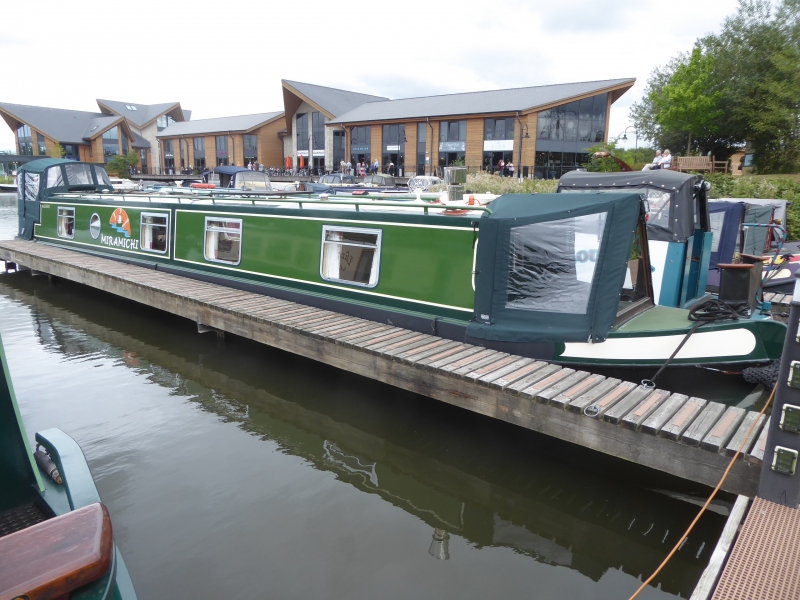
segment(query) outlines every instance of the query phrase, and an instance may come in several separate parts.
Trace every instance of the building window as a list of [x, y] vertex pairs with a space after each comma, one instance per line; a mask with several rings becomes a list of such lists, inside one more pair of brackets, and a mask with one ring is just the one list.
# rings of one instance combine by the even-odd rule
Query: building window
[[345, 283], [372, 288], [376, 286], [378, 282], [380, 256], [381, 230], [327, 226], [323, 226], [322, 239], [321, 276], [324, 280]]
[[238, 265], [241, 259], [241, 241], [242, 219], [221, 219], [217, 217], [205, 217], [205, 234], [204, 255], [207, 261]]
[[341, 130], [333, 130], [333, 169], [336, 170], [340, 169], [341, 162], [345, 161], [345, 132]]
[[17, 135], [20, 155], [33, 155], [33, 149], [31, 129], [28, 125], [22, 125], [17, 128]]
[[206, 159], [204, 158], [199, 158], [195, 157], [194, 163], [194, 167], [197, 171], [201, 172], [205, 170], [206, 168]]
[[168, 245], [168, 239], [169, 223], [168, 214], [160, 213], [151, 213], [141, 212], [140, 239], [140, 246], [142, 250], [161, 254], [166, 253]]
[[446, 121], [440, 122], [439, 167], [449, 166], [455, 163], [461, 162], [465, 159], [466, 143], [466, 120], [459, 121]]
[[170, 125], [175, 122], [169, 115], [163, 115], [157, 119], [157, 129], [159, 132], [161, 131]]
[[102, 138], [104, 154], [104, 162], [108, 162], [113, 156], [119, 155], [119, 137], [118, 127], [113, 127], [102, 134]]
[[243, 150], [245, 166], [250, 163], [254, 163], [257, 167], [258, 161], [257, 135], [243, 135]]
[[405, 124], [393, 124], [389, 125], [383, 125], [383, 158], [382, 165], [384, 173], [388, 173], [391, 168], [391, 175], [399, 175], [401, 171], [404, 171], [404, 155], [405, 149], [404, 145], [405, 135]]
[[121, 131], [122, 149], [122, 153], [127, 155], [127, 154], [129, 150], [129, 142], [127, 134], [123, 131]]
[[140, 149], [139, 151], [140, 161], [140, 165], [142, 173], [147, 173], [148, 164], [147, 161], [147, 149]]
[[163, 140], [164, 156], [164, 167], [167, 169], [174, 169], [174, 140]]
[[38, 153], [39, 156], [46, 156], [46, 151], [45, 138], [41, 133], [37, 133], [37, 137]]
[[607, 94], [602, 94], [556, 107], [539, 113], [537, 139], [544, 141], [553, 141], [576, 142], [576, 147], [568, 150], [577, 151], [595, 143], [604, 141], [605, 135], [605, 121], [608, 99]]
[[216, 150], [217, 166], [228, 165], [228, 159], [229, 161], [228, 152], [228, 139], [226, 135], [216, 136], [215, 140]]
[[351, 163], [365, 162], [369, 163], [371, 160], [371, 126], [360, 126], [351, 128]]
[[426, 166], [425, 161], [427, 150], [427, 139], [428, 127], [426, 123], [417, 123], [417, 175], [424, 175]]
[[70, 239], [74, 238], [75, 207], [58, 207], [57, 216], [57, 233], [58, 237]]
[[[492, 173], [500, 171], [499, 164], [505, 165], [513, 161], [514, 140], [515, 134], [513, 117], [508, 118], [490, 119], [484, 119], [483, 165], [483, 169]], [[504, 166], [502, 174], [506, 174]]]
[[[64, 154], [64, 158], [72, 160], [80, 160], [79, 156], [79, 152], [78, 145], [74, 144], [63, 144]], [[91, 151], [91, 144], [89, 147]]]
[[204, 141], [206, 140], [202, 137], [193, 138], [193, 142], [194, 152], [195, 159], [200, 158], [205, 158], [205, 146]]

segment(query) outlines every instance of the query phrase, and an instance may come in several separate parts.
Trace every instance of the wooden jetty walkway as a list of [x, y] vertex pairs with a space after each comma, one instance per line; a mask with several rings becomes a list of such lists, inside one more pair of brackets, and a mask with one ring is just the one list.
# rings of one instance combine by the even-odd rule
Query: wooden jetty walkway
[[[109, 292], [195, 321], [201, 327], [232, 333], [438, 400], [644, 466], [713, 487], [753, 423], [758, 421], [722, 488], [735, 494], [755, 496], [766, 442], [764, 419], [743, 409], [659, 389], [648, 390], [620, 380], [453, 341], [271, 297], [170, 274], [148, 268], [35, 242], [1, 241], [0, 260]], [[593, 406], [592, 417], [584, 416], [584, 409]]]

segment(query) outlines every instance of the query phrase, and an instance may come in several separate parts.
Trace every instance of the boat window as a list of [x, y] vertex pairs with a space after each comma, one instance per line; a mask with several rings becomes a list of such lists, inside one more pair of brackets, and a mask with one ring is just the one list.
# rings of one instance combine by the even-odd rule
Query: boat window
[[369, 287], [375, 287], [378, 282], [380, 255], [381, 230], [327, 226], [323, 226], [322, 239], [321, 277], [326, 280], [346, 283]]
[[95, 165], [95, 171], [98, 184], [104, 184], [112, 187], [111, 181], [104, 168], [100, 166]]
[[263, 173], [257, 171], [253, 172], [243, 172], [236, 173], [236, 187], [239, 188], [250, 191], [271, 191], [271, 186], [268, 177]]
[[553, 221], [532, 224], [511, 228], [510, 237], [510, 260], [506, 307], [512, 309], [571, 314], [585, 314], [591, 293], [597, 260], [603, 239], [607, 213], [603, 212]]
[[149, 213], [143, 212], [141, 215], [140, 238], [140, 246], [142, 250], [157, 253], [166, 253], [168, 244], [169, 218], [168, 214], [162, 213]]
[[648, 227], [661, 229], [665, 231], [671, 231], [670, 214], [671, 205], [674, 193], [669, 191], [652, 189], [636, 190], [646, 192], [647, 208], [647, 221]]
[[213, 217], [206, 217], [205, 224], [205, 241], [204, 254], [207, 261], [239, 264], [241, 257], [241, 241], [242, 219], [224, 219]]
[[92, 177], [90, 165], [86, 164], [77, 163], [73, 164], [64, 164], [69, 185], [94, 185], [93, 177]]
[[38, 199], [38, 195], [40, 183], [40, 173], [31, 173], [26, 171], [24, 180], [25, 188], [25, 196], [27, 200], [34, 201]]
[[721, 238], [723, 237], [723, 230], [725, 219], [725, 211], [720, 211], [718, 212], [714, 212], [709, 214], [710, 227], [712, 234], [712, 238], [711, 253], [718, 252]]
[[210, 173], [208, 177], [208, 183], [214, 184], [216, 187], [220, 187], [220, 177], [218, 173]]
[[63, 238], [74, 239], [75, 210], [74, 207], [58, 207], [57, 218], [57, 235]]
[[61, 167], [59, 166], [55, 166], [47, 169], [47, 178], [46, 187], [51, 188], [61, 186], [65, 185], [64, 184]]
[[645, 272], [645, 260], [642, 250], [642, 245], [640, 237], [641, 230], [637, 228], [636, 235], [634, 236], [629, 255], [628, 266], [623, 287], [621, 291], [618, 313], [648, 296], [647, 288], [648, 289]]

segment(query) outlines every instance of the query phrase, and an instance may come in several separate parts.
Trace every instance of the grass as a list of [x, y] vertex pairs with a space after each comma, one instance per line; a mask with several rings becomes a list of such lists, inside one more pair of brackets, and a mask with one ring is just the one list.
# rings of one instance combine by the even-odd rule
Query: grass
[[10, 176], [0, 176], [0, 183], [5, 184], [15, 183], [14, 182], [14, 178]]

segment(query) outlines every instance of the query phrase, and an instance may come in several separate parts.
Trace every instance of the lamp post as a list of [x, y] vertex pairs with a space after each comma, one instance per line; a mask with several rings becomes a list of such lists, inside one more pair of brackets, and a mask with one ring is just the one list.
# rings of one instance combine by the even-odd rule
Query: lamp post
[[522, 148], [524, 139], [530, 139], [528, 128], [528, 124], [526, 123], [522, 125], [521, 134], [520, 145], [518, 166], [519, 172], [519, 177], [521, 180], [523, 175], [522, 158]]
[[636, 136], [635, 144], [634, 157], [634, 164], [637, 160], [638, 142], [638, 132], [635, 128], [635, 126], [628, 126], [624, 131], [621, 138], [623, 141], [627, 140], [627, 134], [626, 136], [628, 130], [633, 128], [634, 135]]

